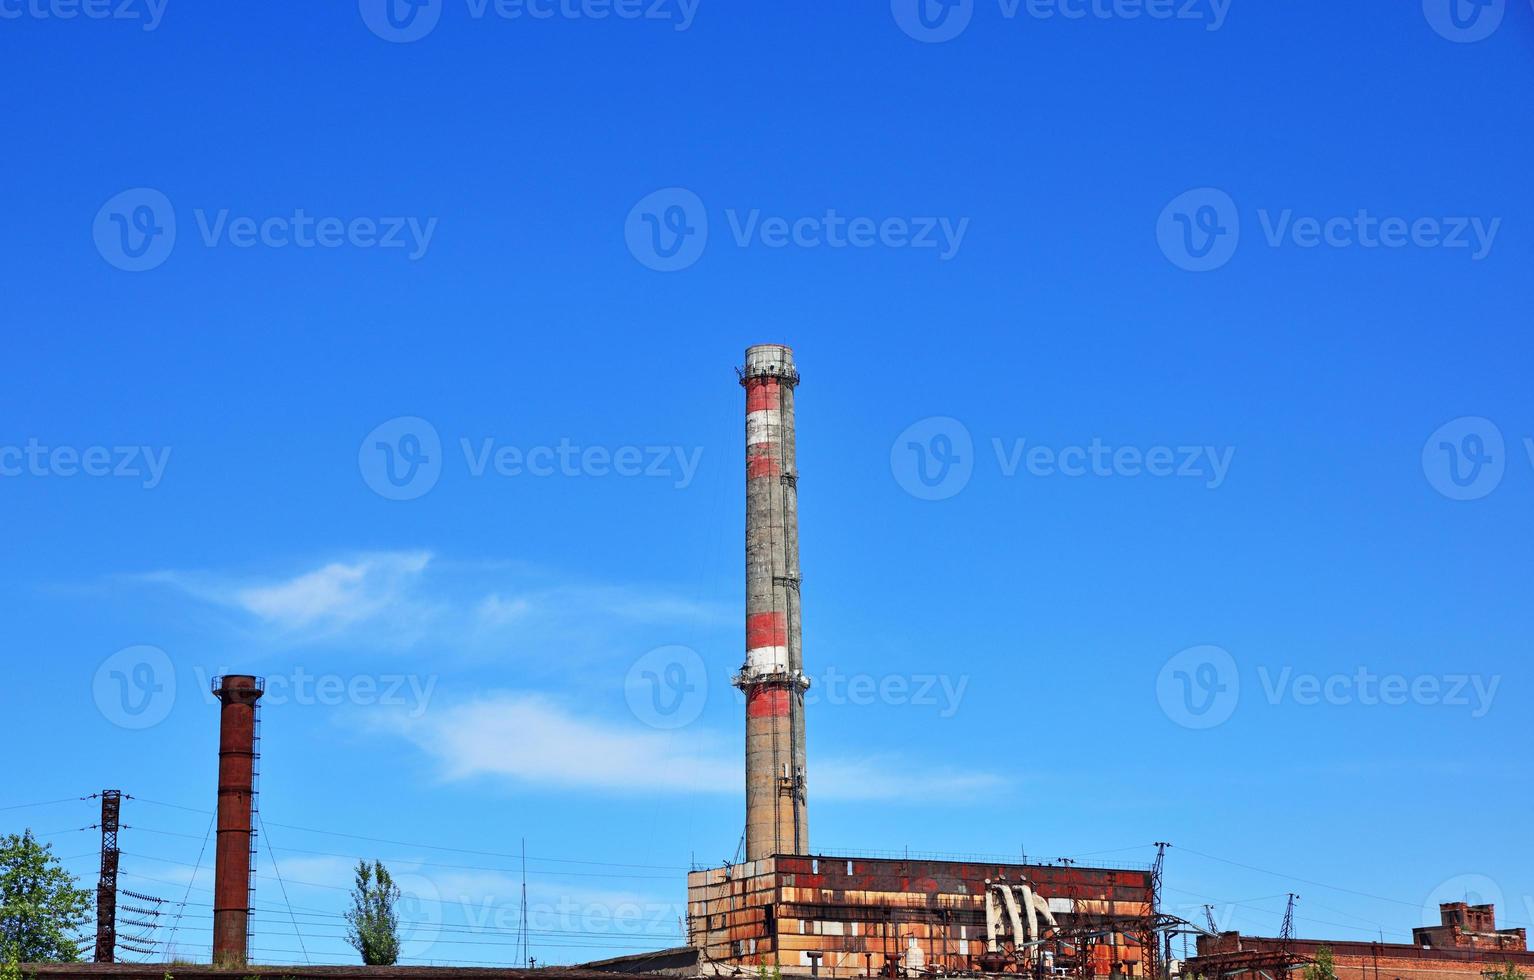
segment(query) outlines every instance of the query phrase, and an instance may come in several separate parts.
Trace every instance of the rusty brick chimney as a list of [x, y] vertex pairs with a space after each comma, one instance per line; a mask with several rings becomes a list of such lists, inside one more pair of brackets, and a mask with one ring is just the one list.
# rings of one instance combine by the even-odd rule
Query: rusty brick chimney
[[264, 681], [251, 675], [228, 675], [213, 679], [212, 690], [221, 703], [214, 911], [213, 958], [214, 966], [243, 968], [248, 960], [254, 848], [253, 817], [255, 810], [258, 746], [257, 703], [264, 693]]

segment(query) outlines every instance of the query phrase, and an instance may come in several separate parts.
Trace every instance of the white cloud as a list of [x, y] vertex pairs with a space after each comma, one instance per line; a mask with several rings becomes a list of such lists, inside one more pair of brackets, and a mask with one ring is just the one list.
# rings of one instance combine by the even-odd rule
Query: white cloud
[[511, 562], [441, 562], [427, 551], [389, 551], [345, 557], [280, 577], [258, 578], [171, 571], [135, 576], [137, 581], [169, 586], [207, 606], [235, 615], [234, 629], [258, 642], [289, 644], [323, 640], [335, 645], [350, 644], [369, 650], [432, 645], [442, 652], [541, 653], [558, 648], [567, 663], [580, 656], [604, 660], [620, 644], [673, 642], [675, 635], [735, 624], [739, 617], [732, 608], [651, 588], [628, 585], [574, 583]]
[[709, 792], [719, 783], [734, 787], [738, 768], [715, 749], [674, 733], [608, 723], [573, 714], [545, 697], [523, 694], [503, 694], [436, 711], [416, 721], [398, 717], [399, 731], [436, 759], [446, 779], [457, 780], [480, 776], [499, 776], [532, 783], [617, 790]]
[[532, 611], [532, 603], [525, 597], [507, 597], [497, 594], [490, 594], [480, 601], [475, 610], [476, 618], [479, 624], [486, 627], [497, 628], [524, 618]]
[[402, 598], [414, 579], [424, 571], [432, 558], [428, 552], [372, 554], [352, 562], [333, 562], [318, 569], [275, 583], [235, 589], [228, 597], [229, 601], [264, 620], [288, 628], [301, 628], [319, 624], [342, 627], [371, 618]]
[[994, 793], [1007, 787], [1007, 780], [994, 773], [934, 769], [921, 760], [888, 756], [832, 759], [811, 767], [815, 779], [811, 786], [821, 798], [845, 801], [895, 800], [926, 801], [931, 797], [968, 801], [982, 793]]
[[[671, 794], [739, 793], [743, 763], [736, 738], [694, 727], [673, 731], [655, 731], [639, 723], [621, 724], [574, 712], [545, 696], [508, 692], [490, 695], [460, 706], [444, 706], [417, 720], [396, 716], [386, 723], [393, 732], [410, 740], [435, 761], [443, 778], [453, 781], [484, 777], [563, 788]], [[884, 800], [923, 803], [972, 798], [976, 792], [1001, 790], [1007, 782], [995, 774], [942, 770], [916, 759], [874, 758], [811, 760], [811, 793], [815, 798], [848, 801]]]

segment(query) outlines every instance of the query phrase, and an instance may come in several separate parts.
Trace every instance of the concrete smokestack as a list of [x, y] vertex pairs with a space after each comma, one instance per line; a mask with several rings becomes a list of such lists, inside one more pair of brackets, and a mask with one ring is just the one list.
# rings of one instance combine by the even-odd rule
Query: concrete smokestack
[[256, 707], [265, 690], [262, 680], [248, 675], [230, 675], [214, 679], [213, 691], [221, 703], [214, 912], [213, 961], [217, 967], [245, 967], [248, 956], [251, 887], [256, 759]]
[[740, 380], [746, 392], [746, 661], [735, 681], [746, 697], [746, 859], [752, 861], [778, 854], [808, 853], [805, 771], [804, 693], [810, 684], [803, 673], [795, 450], [795, 390], [799, 380], [791, 349], [777, 344], [749, 347]]

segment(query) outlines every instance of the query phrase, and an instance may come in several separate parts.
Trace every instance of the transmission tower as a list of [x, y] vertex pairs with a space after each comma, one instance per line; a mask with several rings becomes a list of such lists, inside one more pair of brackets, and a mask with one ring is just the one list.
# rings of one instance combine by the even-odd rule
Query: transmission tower
[[114, 963], [117, 944], [116, 933], [116, 906], [118, 873], [120, 857], [118, 838], [122, 793], [117, 790], [106, 790], [94, 796], [101, 799], [101, 816], [99, 826], [102, 833], [101, 853], [96, 906], [97, 930], [95, 954], [95, 961], [101, 963]]
[[1298, 894], [1290, 893], [1288, 897], [1288, 902], [1280, 934], [1281, 948], [1287, 954], [1294, 939], [1294, 919], [1295, 903], [1299, 898]]
[[1157, 854], [1151, 870], [1150, 881], [1150, 903], [1145, 919], [1141, 940], [1145, 977], [1163, 977], [1163, 970], [1170, 970], [1170, 933], [1166, 936], [1167, 946], [1166, 954], [1163, 958], [1157, 931], [1159, 921], [1164, 868], [1167, 849], [1174, 845], [1167, 842], [1156, 842]]

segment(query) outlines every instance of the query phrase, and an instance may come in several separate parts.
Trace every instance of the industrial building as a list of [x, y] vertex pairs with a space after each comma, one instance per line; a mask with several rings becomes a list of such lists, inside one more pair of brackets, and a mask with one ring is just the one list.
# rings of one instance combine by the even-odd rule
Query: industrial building
[[[746, 695], [744, 863], [693, 871], [688, 878], [688, 937], [703, 972], [727, 973], [756, 968], [845, 976], [870, 972], [948, 972], [1017, 969], [1033, 963], [1090, 965], [1092, 975], [1142, 976], [1152, 953], [1142, 956], [1142, 941], [1154, 907], [1152, 872], [929, 859], [820, 855], [810, 848], [804, 698], [809, 682], [804, 674], [799, 557], [795, 397], [800, 378], [791, 347], [764, 344], [748, 349], [738, 378], [745, 391], [746, 565], [744, 662], [734, 680]], [[1046, 924], [1056, 926], [1052, 944], [1042, 940]]]
[[[803, 634], [799, 559], [795, 400], [800, 377], [791, 348], [776, 344], [749, 348], [737, 376], [745, 396], [745, 576], [743, 661], [732, 682], [745, 694], [744, 831], [736, 861], [693, 870], [687, 877], [687, 946], [537, 973], [567, 980], [609, 975], [742, 976], [767, 971], [827, 977], [989, 975], [1170, 978], [1178, 970], [1170, 955], [1172, 935], [1197, 935], [1198, 954], [1181, 965], [1183, 975], [1208, 980], [1284, 980], [1329, 946], [1335, 955], [1339, 980], [1480, 980], [1483, 971], [1508, 963], [1534, 970], [1523, 929], [1498, 929], [1493, 906], [1443, 905], [1441, 924], [1415, 929], [1413, 945], [1291, 939], [1293, 902], [1282, 939], [1255, 938], [1201, 927], [1162, 912], [1160, 898], [1165, 843], [1151, 867], [1099, 867], [929, 855], [868, 856], [818, 853], [810, 843]], [[414, 980], [460, 974], [466, 979], [522, 976], [530, 971], [426, 968], [248, 967], [263, 681], [251, 675], [227, 675], [212, 682], [220, 707], [212, 967], [118, 965], [112, 960], [118, 794], [103, 795], [103, 845], [96, 964], [26, 967], [28, 975], [64, 980], [109, 976], [136, 980], [194, 980], [230, 970], [308, 980], [357, 976]]]
[[742, 966], [772, 966], [786, 973], [822, 972], [830, 976], [969, 973], [1015, 971], [1034, 964], [1048, 974], [1066, 970], [1088, 976], [1143, 976], [1155, 942], [1145, 945], [1142, 934], [1153, 913], [1152, 871], [927, 859], [780, 855], [736, 866], [692, 872], [688, 880], [689, 937], [704, 973], [729, 973]]

